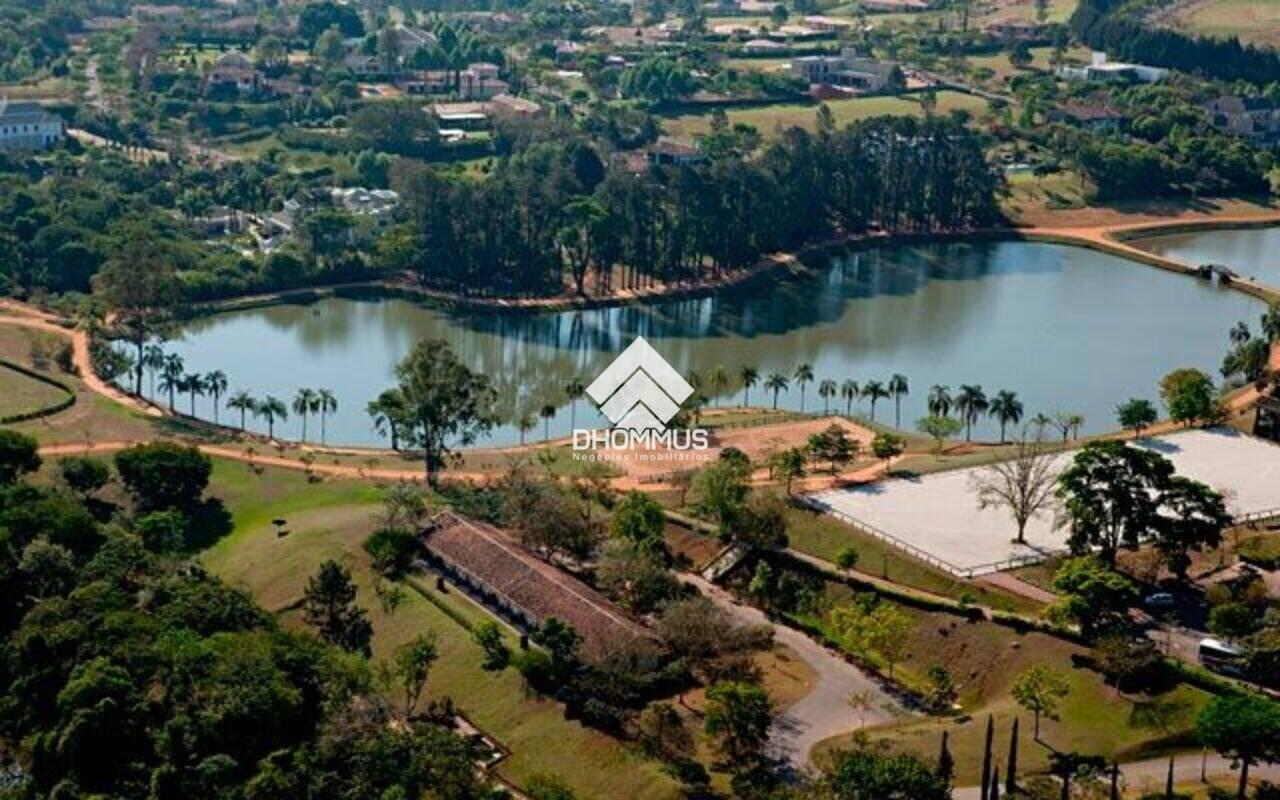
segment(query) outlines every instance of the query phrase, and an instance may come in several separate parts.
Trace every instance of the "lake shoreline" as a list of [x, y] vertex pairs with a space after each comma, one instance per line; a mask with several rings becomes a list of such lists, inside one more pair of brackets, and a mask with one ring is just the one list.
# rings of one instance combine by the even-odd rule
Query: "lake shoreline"
[[[1052, 227], [1004, 227], [958, 230], [860, 234], [830, 238], [793, 252], [767, 255], [748, 268], [724, 274], [720, 279], [661, 284], [648, 288], [618, 291], [603, 295], [560, 295], [540, 297], [475, 296], [424, 287], [405, 276], [301, 288], [193, 303], [176, 316], [185, 319], [291, 304], [305, 305], [329, 298], [367, 298], [371, 294], [419, 302], [438, 309], [505, 314], [539, 313], [621, 307], [670, 300], [696, 299], [804, 276], [814, 270], [811, 262], [867, 248], [960, 241], [1020, 241], [1054, 243], [1094, 250], [1175, 273], [1197, 277], [1196, 267], [1143, 249], [1135, 243], [1152, 237], [1207, 230], [1253, 229], [1280, 226], [1280, 215], [1254, 218], [1189, 219], [1100, 226], [1096, 228]], [[1280, 288], [1240, 279], [1228, 286], [1270, 302], [1280, 302]]]

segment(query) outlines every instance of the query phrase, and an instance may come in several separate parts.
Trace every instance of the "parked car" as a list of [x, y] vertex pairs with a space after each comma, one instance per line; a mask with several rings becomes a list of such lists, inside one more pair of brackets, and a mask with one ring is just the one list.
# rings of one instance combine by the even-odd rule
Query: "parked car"
[[1173, 609], [1177, 604], [1177, 600], [1170, 592], [1156, 592], [1145, 597], [1143, 604], [1145, 608], [1151, 611], [1163, 611]]

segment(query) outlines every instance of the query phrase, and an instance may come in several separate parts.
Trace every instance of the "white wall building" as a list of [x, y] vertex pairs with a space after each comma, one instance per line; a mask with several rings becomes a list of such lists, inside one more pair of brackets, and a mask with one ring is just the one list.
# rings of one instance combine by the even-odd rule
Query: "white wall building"
[[52, 146], [63, 138], [65, 131], [65, 124], [61, 117], [46, 110], [36, 103], [30, 102], [11, 102], [7, 100], [0, 100], [0, 150], [33, 149], [42, 149]]

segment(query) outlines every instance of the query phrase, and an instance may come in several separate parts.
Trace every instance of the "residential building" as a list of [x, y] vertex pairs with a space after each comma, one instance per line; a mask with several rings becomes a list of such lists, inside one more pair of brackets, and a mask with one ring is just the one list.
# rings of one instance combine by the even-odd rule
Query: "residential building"
[[35, 102], [13, 102], [6, 100], [0, 100], [0, 150], [43, 149], [54, 145], [65, 136], [65, 123], [61, 117], [46, 110]]
[[1103, 104], [1067, 102], [1060, 107], [1051, 111], [1046, 115], [1049, 121], [1070, 124], [1096, 132], [1104, 133], [1117, 132], [1123, 127], [1124, 117], [1121, 113]]
[[684, 166], [696, 164], [705, 161], [705, 155], [696, 147], [685, 143], [663, 138], [647, 148], [646, 152], [649, 163], [655, 166]]
[[1221, 131], [1244, 138], [1256, 143], [1265, 144], [1280, 141], [1280, 107], [1274, 102], [1264, 97], [1246, 97], [1234, 95], [1222, 95], [1206, 104], [1206, 110], [1214, 127]]
[[340, 206], [350, 213], [362, 216], [367, 216], [380, 221], [389, 217], [398, 203], [399, 197], [395, 191], [383, 189], [369, 189], [361, 187], [353, 187], [339, 188], [335, 187], [330, 190], [330, 194], [335, 204]]
[[494, 96], [487, 104], [489, 110], [494, 116], [510, 118], [536, 118], [542, 115], [542, 107], [534, 101], [504, 93]]
[[1096, 81], [1118, 83], [1155, 83], [1164, 80], [1169, 73], [1169, 69], [1137, 64], [1108, 61], [1105, 53], [1093, 52], [1091, 64], [1084, 66], [1063, 66], [1058, 69], [1057, 75], [1065, 80], [1080, 81]]
[[900, 92], [905, 86], [905, 78], [898, 63], [859, 56], [853, 48], [844, 48], [839, 56], [805, 56], [792, 59], [790, 68], [793, 75], [803, 79], [810, 85], [832, 85], [856, 90], [867, 93]]
[[581, 654], [590, 663], [606, 658], [619, 644], [654, 640], [650, 632], [596, 590], [522, 546], [502, 530], [451, 511], [443, 511], [431, 520], [421, 534], [420, 540], [428, 562], [471, 594], [486, 606], [523, 630], [532, 631], [553, 617], [567, 624], [582, 637]]

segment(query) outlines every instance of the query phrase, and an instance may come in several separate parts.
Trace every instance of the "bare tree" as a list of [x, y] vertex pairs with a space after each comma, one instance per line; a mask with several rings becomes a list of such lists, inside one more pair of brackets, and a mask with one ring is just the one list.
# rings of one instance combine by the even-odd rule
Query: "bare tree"
[[975, 474], [972, 480], [974, 489], [978, 495], [979, 509], [1003, 508], [1008, 510], [1017, 525], [1016, 543], [1025, 543], [1025, 529], [1030, 520], [1042, 512], [1052, 510], [1056, 504], [1055, 490], [1058, 474], [1055, 468], [1055, 456], [1046, 450], [1039, 438], [1029, 441], [1024, 430], [1012, 458], [992, 465]]

